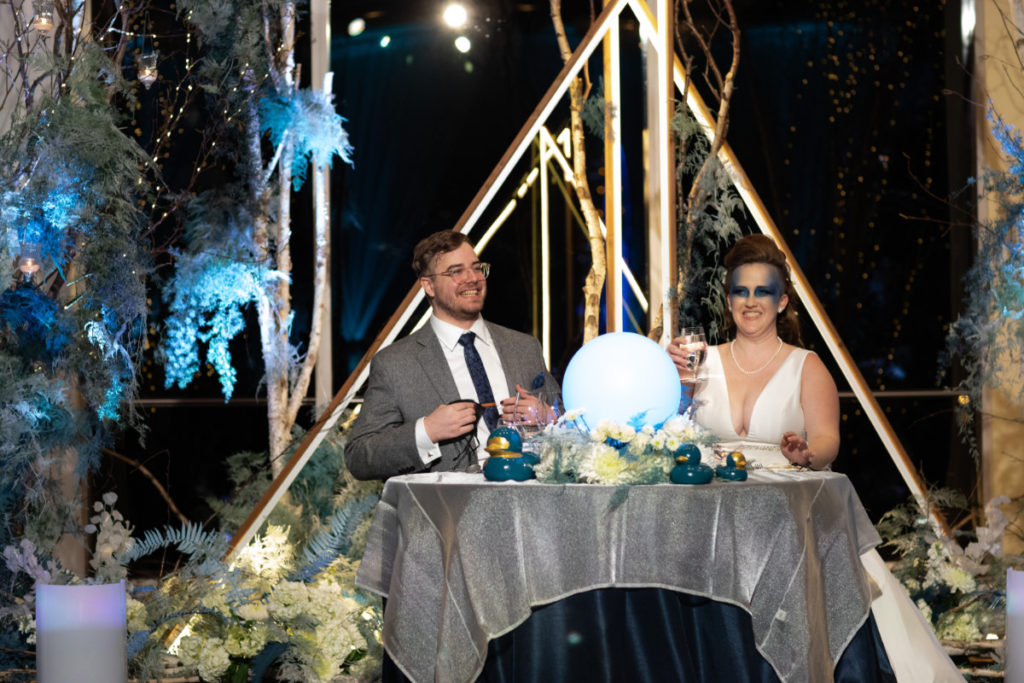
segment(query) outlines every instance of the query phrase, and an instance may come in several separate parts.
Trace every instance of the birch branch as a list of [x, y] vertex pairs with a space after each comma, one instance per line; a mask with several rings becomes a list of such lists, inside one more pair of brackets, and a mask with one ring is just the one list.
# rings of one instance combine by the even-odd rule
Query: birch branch
[[289, 138], [290, 130], [285, 130], [283, 134], [280, 142], [276, 147], [274, 155], [268, 164], [263, 174], [263, 184], [269, 183], [275, 169], [279, 164], [284, 152], [284, 148]]
[[[690, 267], [693, 239], [696, 233], [700, 213], [704, 210], [709, 199], [707, 176], [713, 173], [718, 164], [717, 155], [723, 145], [728, 128], [730, 104], [740, 57], [740, 31], [732, 0], [721, 0], [728, 18], [727, 26], [731, 35], [732, 49], [730, 65], [722, 80], [712, 140], [708, 152], [692, 182], [683, 208], [685, 237], [684, 250], [679, 259], [674, 289], [678, 301], [685, 299], [685, 289]], [[698, 34], [698, 29], [693, 20], [688, 7], [690, 0], [684, 0], [688, 27], [694, 34]], [[713, 64], [714, 60], [707, 42], [700, 41], [706, 61]], [[720, 73], [716, 65], [713, 72]]]
[[286, 415], [289, 425], [294, 424], [303, 399], [308, 390], [319, 354], [325, 295], [327, 288], [327, 276], [329, 256], [328, 242], [322, 228], [318, 227], [315, 236], [315, 260], [313, 305], [307, 350], [297, 380], [292, 388]]
[[[605, 241], [600, 230], [600, 216], [593, 201], [586, 172], [585, 140], [581, 114], [585, 100], [585, 92], [582, 80], [577, 76], [569, 86], [570, 101], [571, 133], [573, 152], [574, 189], [586, 224], [592, 260], [583, 289], [585, 300], [583, 334], [583, 343], [587, 342], [599, 335], [600, 302], [606, 276]], [[551, 0], [550, 12], [563, 62], [568, 63], [572, 55], [561, 14], [561, 0]]]

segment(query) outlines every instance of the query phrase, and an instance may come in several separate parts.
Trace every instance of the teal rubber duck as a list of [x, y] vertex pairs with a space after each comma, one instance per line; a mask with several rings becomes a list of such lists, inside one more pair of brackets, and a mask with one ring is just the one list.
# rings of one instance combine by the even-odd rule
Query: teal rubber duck
[[717, 467], [715, 472], [718, 477], [726, 480], [735, 481], [746, 481], [748, 476], [745, 457], [742, 452], [734, 451], [728, 454], [725, 465]]
[[514, 428], [502, 426], [497, 428], [490, 433], [485, 450], [491, 455], [483, 467], [483, 472], [486, 479], [492, 481], [524, 481], [536, 477], [531, 466], [536, 462], [534, 453], [522, 453], [522, 437]]
[[670, 480], [676, 484], [707, 484], [714, 478], [714, 471], [708, 466], [700, 463], [700, 449], [695, 444], [684, 444], [675, 453], [676, 464], [670, 472]]

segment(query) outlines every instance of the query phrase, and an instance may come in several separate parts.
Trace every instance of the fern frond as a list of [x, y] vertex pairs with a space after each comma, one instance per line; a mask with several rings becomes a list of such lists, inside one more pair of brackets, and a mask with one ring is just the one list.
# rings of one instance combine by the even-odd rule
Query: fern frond
[[338, 557], [348, 551], [352, 543], [352, 537], [362, 522], [372, 511], [378, 500], [377, 496], [370, 496], [353, 502], [338, 510], [330, 517], [327, 528], [312, 538], [303, 550], [304, 565], [297, 574], [296, 580], [308, 581], [325, 569]]
[[142, 540], [137, 542], [123, 554], [122, 561], [127, 564], [159, 550], [173, 546], [178, 550], [194, 558], [206, 559], [216, 558], [222, 555], [227, 545], [222, 535], [216, 531], [207, 531], [193, 524], [183, 523], [179, 529], [168, 527], [163, 530], [147, 530]]

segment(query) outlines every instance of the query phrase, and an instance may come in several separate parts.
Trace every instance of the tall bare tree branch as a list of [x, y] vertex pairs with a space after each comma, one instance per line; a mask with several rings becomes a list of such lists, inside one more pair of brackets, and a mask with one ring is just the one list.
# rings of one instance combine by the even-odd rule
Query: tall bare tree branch
[[692, 11], [693, 0], [676, 0], [681, 4], [683, 21], [677, 27], [677, 43], [683, 51], [687, 86], [692, 87], [692, 67], [694, 60], [685, 49], [685, 39], [679, 32], [685, 30], [699, 45], [705, 65], [705, 74], [711, 72], [719, 86], [717, 90], [718, 100], [712, 140], [707, 154], [693, 180], [679, 210], [684, 232], [683, 251], [679, 256], [674, 290], [680, 302], [685, 298], [685, 285], [691, 264], [692, 246], [699, 224], [700, 213], [705, 210], [711, 197], [709, 188], [713, 186], [708, 176], [714, 173], [718, 164], [717, 157], [728, 130], [730, 108], [740, 56], [740, 30], [732, 0], [706, 0], [715, 19], [711, 32], [716, 30], [720, 22], [724, 21], [730, 36], [732, 50], [728, 69], [723, 76], [711, 50], [711, 41], [694, 19]]
[[[583, 79], [577, 76], [569, 86], [574, 187], [586, 225], [591, 254], [591, 267], [586, 277], [584, 287], [585, 305], [583, 330], [585, 343], [599, 335], [600, 303], [606, 275], [605, 241], [600, 229], [600, 216], [593, 200], [586, 172], [585, 140], [582, 119], [582, 113], [589, 87], [585, 87]], [[572, 55], [561, 14], [561, 0], [551, 0], [550, 11], [563, 63], [568, 63]]]

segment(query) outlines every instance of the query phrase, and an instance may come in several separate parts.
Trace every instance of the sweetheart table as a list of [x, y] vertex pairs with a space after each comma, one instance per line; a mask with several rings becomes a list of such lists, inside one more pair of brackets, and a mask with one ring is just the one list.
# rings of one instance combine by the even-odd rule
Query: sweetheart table
[[[512, 631], [541, 606], [597, 589], [665, 589], [734, 606], [749, 614], [753, 645], [782, 682], [831, 681], [840, 656], [869, 619], [871, 592], [859, 556], [881, 543], [849, 480], [840, 473], [758, 469], [744, 482], [714, 481], [706, 486], [659, 485], [624, 487], [594, 485], [488, 482], [478, 473], [433, 473], [399, 476], [387, 480], [374, 516], [355, 584], [385, 597], [383, 647], [406, 676], [415, 681], [472, 681], [483, 671], [490, 641]], [[722, 642], [722, 653], [728, 655], [730, 642]]]

